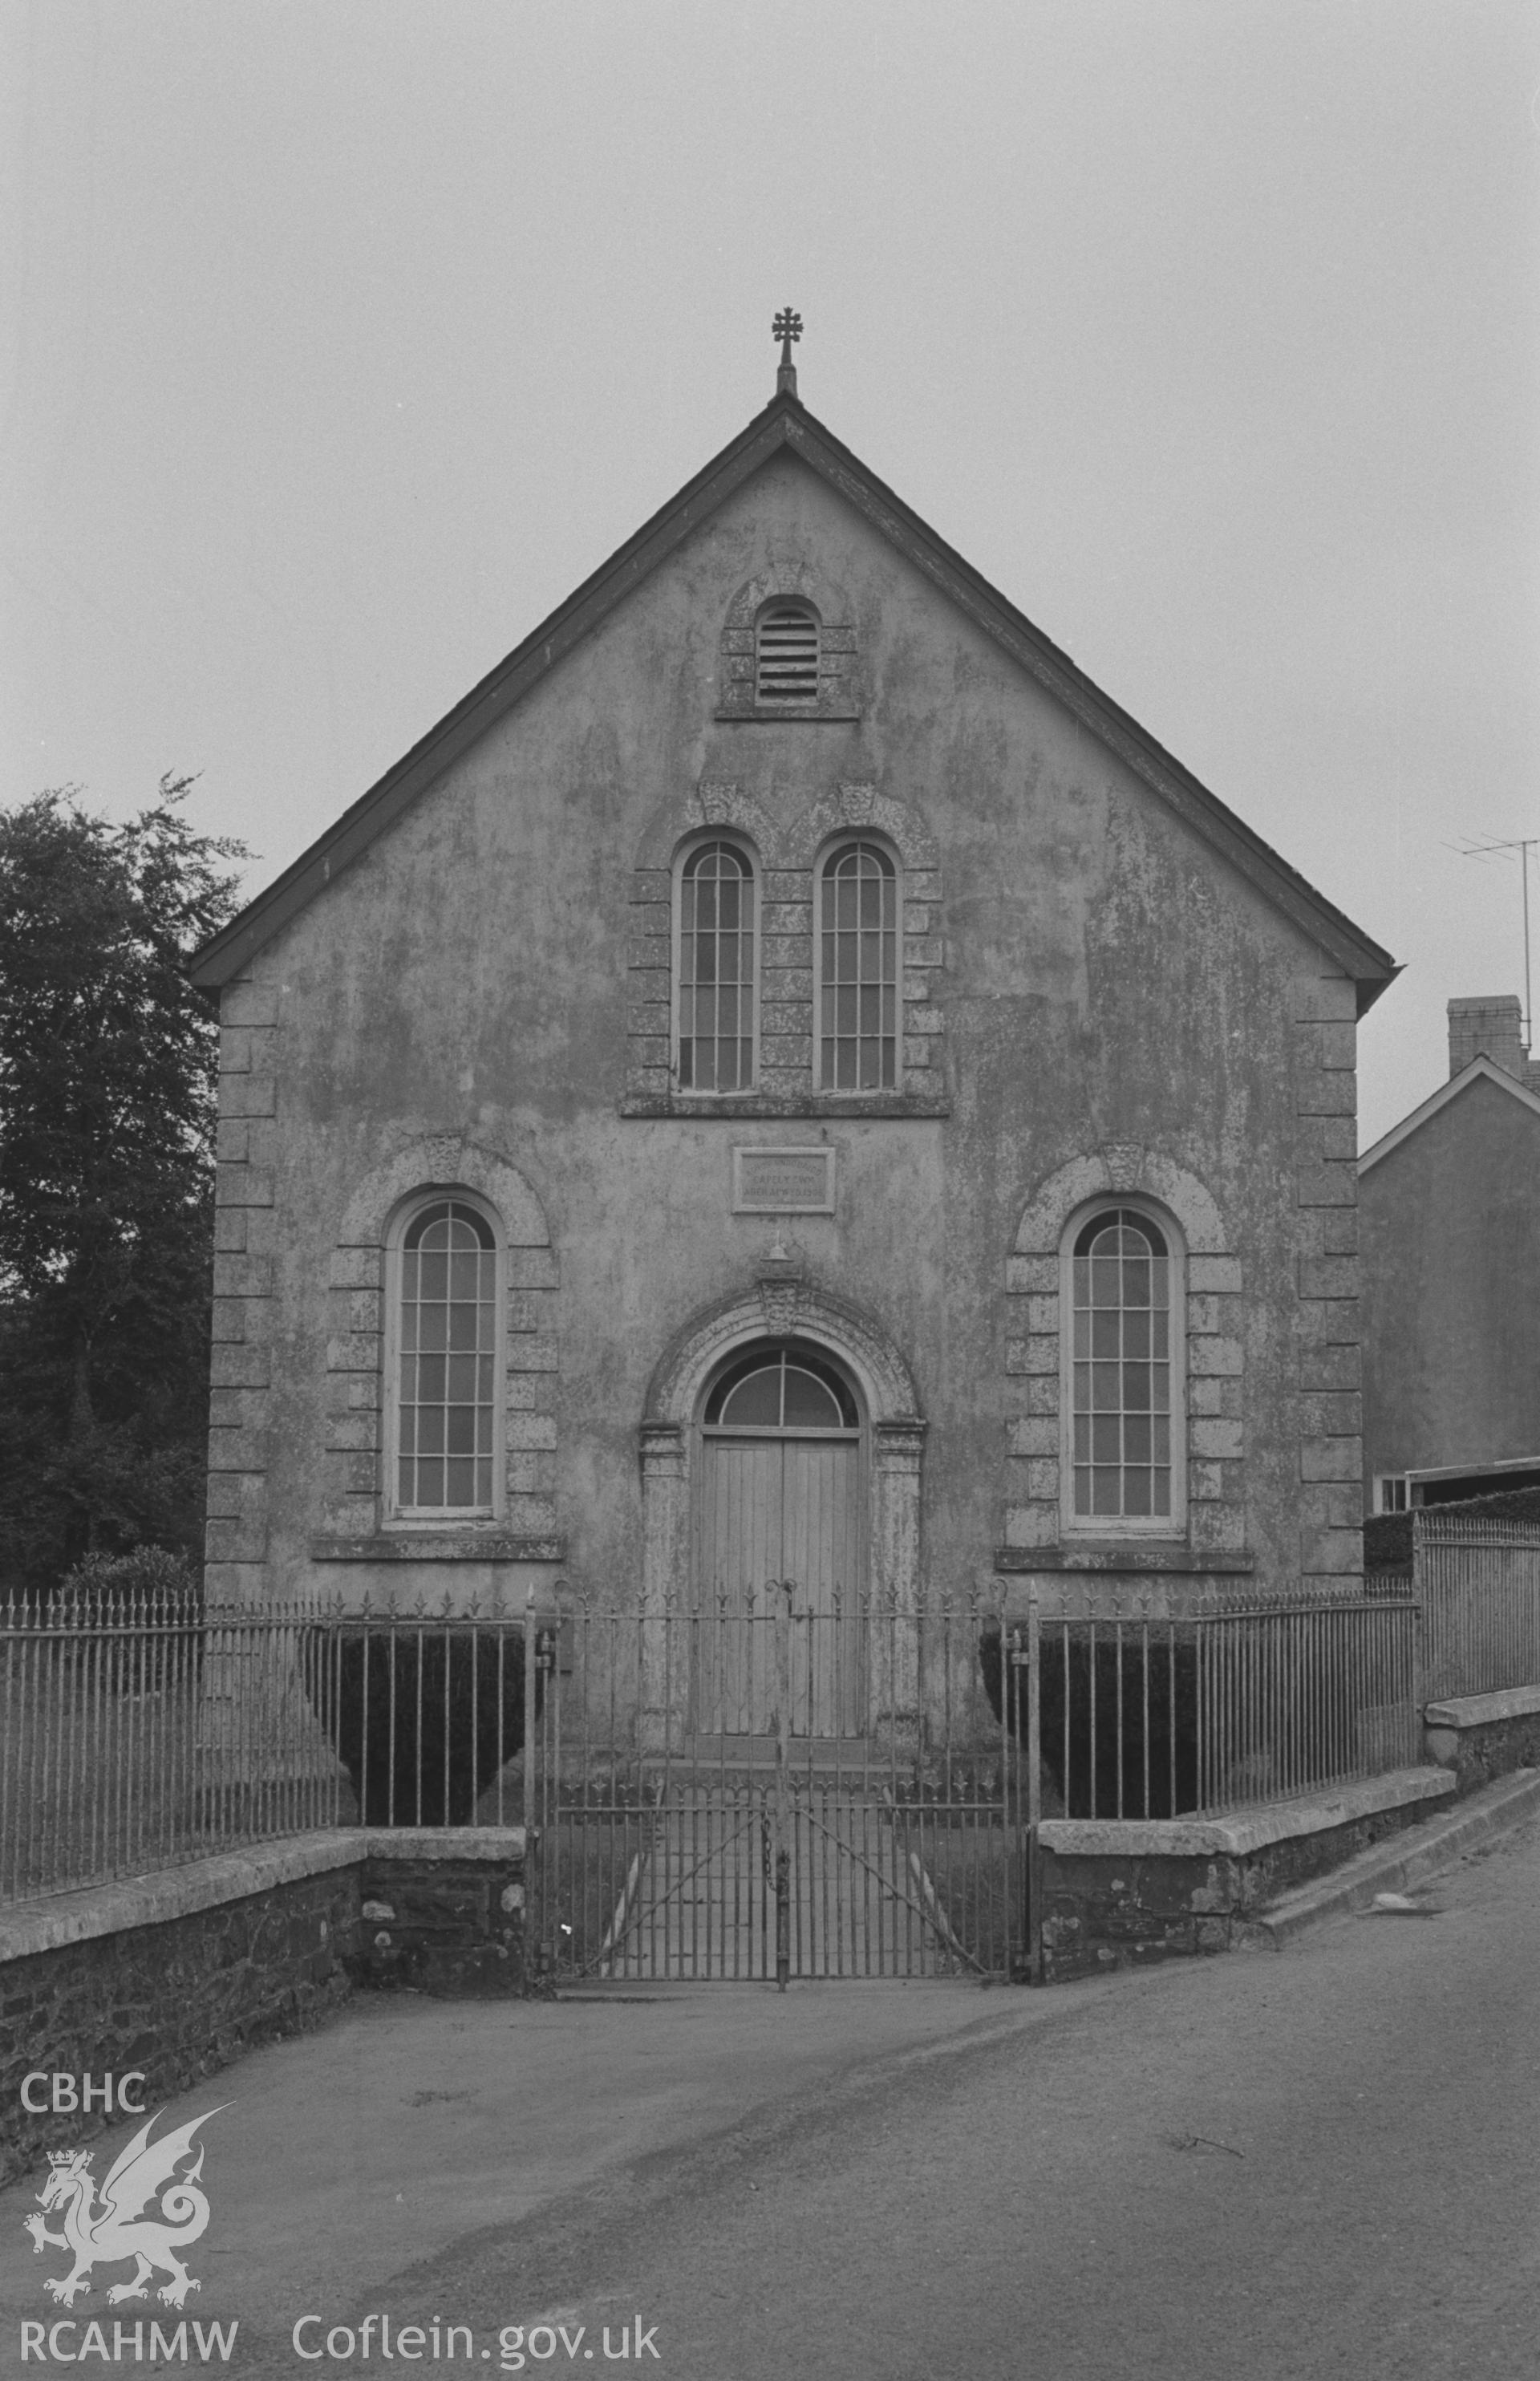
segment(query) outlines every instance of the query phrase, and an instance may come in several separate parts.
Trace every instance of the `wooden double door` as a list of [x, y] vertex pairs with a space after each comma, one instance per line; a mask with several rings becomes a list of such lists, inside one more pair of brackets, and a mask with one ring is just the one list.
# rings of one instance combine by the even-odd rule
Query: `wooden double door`
[[743, 1737], [774, 1735], [785, 1697], [790, 1735], [800, 1738], [848, 1738], [862, 1733], [866, 1707], [864, 1467], [861, 1432], [799, 1435], [795, 1430], [713, 1432], [703, 1432], [698, 1546], [699, 1581], [695, 1683], [696, 1724], [702, 1734]]

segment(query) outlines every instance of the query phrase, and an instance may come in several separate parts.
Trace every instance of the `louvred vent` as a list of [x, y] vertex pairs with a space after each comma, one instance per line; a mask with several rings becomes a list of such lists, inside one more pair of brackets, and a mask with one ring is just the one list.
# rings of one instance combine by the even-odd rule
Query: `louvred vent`
[[757, 651], [757, 700], [775, 702], [814, 702], [818, 697], [819, 627], [815, 616], [799, 605], [780, 605], [767, 612], [759, 622]]

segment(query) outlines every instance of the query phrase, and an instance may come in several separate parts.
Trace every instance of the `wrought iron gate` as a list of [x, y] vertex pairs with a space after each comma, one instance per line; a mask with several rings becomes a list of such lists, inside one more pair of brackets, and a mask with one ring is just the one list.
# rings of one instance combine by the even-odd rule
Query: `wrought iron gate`
[[[1004, 1665], [1007, 1691], [989, 1693], [983, 1654], [992, 1641], [999, 1676], [1000, 1624], [977, 1605], [915, 1615], [874, 1605], [806, 1609], [788, 1579], [711, 1612], [623, 1615], [587, 1608], [532, 1624], [534, 1657], [527, 1665], [526, 1805], [531, 1827], [531, 1937], [542, 1966], [558, 1982], [1011, 1975], [1022, 1962], [1028, 1811], [1014, 1666]], [[815, 1732], [832, 1712], [857, 1728], [840, 1736]]]

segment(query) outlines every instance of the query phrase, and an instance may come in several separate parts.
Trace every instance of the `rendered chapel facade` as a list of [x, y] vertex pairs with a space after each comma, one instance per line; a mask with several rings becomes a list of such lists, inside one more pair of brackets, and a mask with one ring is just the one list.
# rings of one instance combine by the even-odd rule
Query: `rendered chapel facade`
[[208, 1566], [211, 1598], [243, 1604], [339, 1586], [348, 1599], [586, 1597], [604, 1609], [707, 1608], [790, 1576], [811, 1608], [872, 1594], [907, 1609], [1094, 1571], [1175, 1607], [1204, 1586], [1345, 1585], [1362, 1569], [1354, 1020], [1393, 974], [1393, 962], [1125, 715], [804, 409], [787, 373], [768, 408], [199, 958], [196, 978], [221, 992], [224, 1028]]

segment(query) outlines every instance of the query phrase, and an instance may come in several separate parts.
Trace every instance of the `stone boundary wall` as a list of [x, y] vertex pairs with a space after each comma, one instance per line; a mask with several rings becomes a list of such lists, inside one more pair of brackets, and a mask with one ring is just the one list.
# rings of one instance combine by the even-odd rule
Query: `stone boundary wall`
[[[23, 2078], [33, 2070], [94, 2078], [141, 2069], [146, 2082], [135, 2089], [147, 2111], [228, 2066], [251, 2048], [315, 2027], [348, 1993], [358, 1928], [359, 1870], [355, 1867], [299, 1878], [176, 1919], [93, 1936], [4, 1962], [0, 1979], [0, 2181], [10, 2180], [51, 2151], [91, 2138], [104, 2130], [103, 2114], [31, 2113], [20, 2101]], [[142, 2121], [114, 2112], [115, 2127]]]
[[441, 1838], [425, 1838], [408, 1829], [367, 1833], [359, 1874], [360, 1924], [351, 1963], [356, 1981], [373, 1987], [404, 1986], [444, 1997], [476, 1998], [513, 1996], [525, 1989], [523, 1831], [446, 1829]]
[[[512, 1996], [524, 1991], [522, 1829], [339, 1830], [11, 1909], [0, 1914], [0, 2186], [53, 2151], [96, 2136], [108, 2122], [103, 2112], [30, 2112], [20, 2099], [23, 2079], [31, 2071], [100, 2079], [142, 2070], [136, 2094], [147, 2111], [227, 2067], [255, 2046], [318, 2026], [355, 1986], [405, 1985], [447, 1997]], [[115, 2127], [143, 2121], [115, 2109]]]
[[1429, 1757], [1451, 1772], [1463, 1797], [1520, 1768], [1540, 1768], [1540, 1686], [1430, 1703], [1424, 1710], [1424, 1743]]
[[1044, 1982], [1050, 1983], [1178, 1956], [1216, 1953], [1266, 1939], [1255, 1923], [1265, 1910], [1300, 1884], [1338, 1867], [1380, 1839], [1426, 1818], [1454, 1798], [1454, 1780], [1435, 1769], [1393, 1773], [1309, 1804], [1274, 1806], [1223, 1821], [1137, 1823], [1052, 1822], [1045, 1825], [1042, 1861]]

